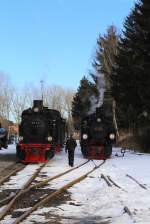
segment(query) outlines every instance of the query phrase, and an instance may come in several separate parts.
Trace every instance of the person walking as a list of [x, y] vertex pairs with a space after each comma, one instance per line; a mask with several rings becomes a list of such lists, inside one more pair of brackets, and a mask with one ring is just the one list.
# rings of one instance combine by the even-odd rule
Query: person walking
[[69, 166], [73, 167], [74, 165], [74, 152], [77, 145], [76, 140], [74, 139], [72, 134], [71, 133], [70, 137], [66, 142], [66, 146], [65, 151], [68, 152], [68, 160]]

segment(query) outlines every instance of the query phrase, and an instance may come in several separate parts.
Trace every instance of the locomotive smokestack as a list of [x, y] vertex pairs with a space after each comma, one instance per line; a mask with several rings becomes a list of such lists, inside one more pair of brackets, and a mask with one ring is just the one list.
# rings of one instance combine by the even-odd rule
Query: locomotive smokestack
[[43, 107], [43, 100], [34, 100], [33, 103], [33, 108], [39, 108], [41, 110]]

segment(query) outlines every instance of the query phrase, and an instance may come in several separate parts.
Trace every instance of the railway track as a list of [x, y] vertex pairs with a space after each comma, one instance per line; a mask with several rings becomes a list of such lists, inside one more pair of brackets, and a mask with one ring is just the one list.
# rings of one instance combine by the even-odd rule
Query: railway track
[[17, 192], [13, 197], [13, 198], [1, 212], [0, 215], [0, 220], [8, 213], [14, 203], [19, 197], [22, 193], [23, 190], [26, 189], [37, 176], [41, 170], [42, 170], [45, 165], [44, 163], [43, 165], [38, 168], [40, 169], [37, 169], [34, 173], [25, 184], [24, 184], [22, 188], [18, 191]]
[[1, 185], [10, 178], [10, 177], [18, 172], [23, 169], [26, 165], [25, 165], [17, 162], [13, 164], [4, 169], [0, 172], [0, 185]]
[[[96, 166], [92, 169], [79, 177], [74, 179], [58, 189], [59, 190], [53, 190], [51, 189], [46, 192], [46, 194], [45, 195], [45, 190], [39, 193], [37, 192], [42, 190], [39, 188], [45, 185], [50, 181], [54, 180], [60, 177], [64, 176], [68, 173], [72, 172], [77, 169], [87, 164], [90, 161], [87, 161], [78, 166], [61, 173], [52, 177], [48, 178], [45, 180], [32, 185], [30, 184], [34, 181], [33, 180], [19, 191], [13, 198], [0, 214], [0, 220], [4, 220], [2, 219], [11, 211], [12, 217], [14, 213], [13, 212], [14, 208], [17, 209], [21, 208], [25, 208], [27, 206], [24, 206], [23, 201], [23, 196], [25, 200], [28, 194], [28, 198], [33, 198], [33, 196], [34, 194], [38, 194], [38, 200], [36, 195], [36, 202], [33, 204], [28, 205], [27, 208], [31, 206], [31, 210], [30, 208], [12, 223], [15, 224], [19, 223], [23, 220], [27, 218], [31, 213], [41, 206], [47, 203], [48, 201], [49, 203], [52, 202], [60, 194], [65, 191], [69, 188], [86, 178], [89, 174], [93, 172], [97, 169], [104, 164], [104, 162], [102, 163], [98, 166]], [[26, 203], [28, 204], [26, 200], [25, 201], [25, 205]], [[19, 203], [18, 200], [18, 198], [19, 199]], [[28, 188], [27, 186], [28, 184]], [[20, 199], [21, 197], [21, 201]], [[18, 205], [17, 204], [18, 201]]]
[[[21, 195], [22, 195], [28, 192], [33, 189], [35, 189], [39, 187], [45, 186], [48, 182], [56, 179], [76, 169], [84, 165], [89, 162], [89, 160], [73, 168], [61, 173], [56, 175], [52, 177], [50, 177], [48, 178], [43, 181], [39, 181], [38, 183], [33, 183], [37, 176], [40, 172], [41, 170], [45, 165], [41, 167], [39, 171], [31, 177], [27, 183], [26, 185], [25, 183], [25, 187], [21, 188], [20, 191], [17, 191], [16, 194], [12, 192], [11, 191], [10, 196], [6, 197], [2, 200], [0, 201], [0, 205], [1, 205], [5, 204], [4, 205], [10, 201], [11, 200], [13, 200], [13, 202], [15, 202], [14, 199], [12, 198], [16, 197], [16, 199]], [[17, 194], [19, 195], [17, 198]]]
[[[20, 223], [31, 215], [34, 211], [43, 206], [45, 207], [57, 204], [58, 199], [58, 195], [62, 195], [61, 196], [59, 203], [65, 200], [66, 194], [66, 190], [76, 184], [85, 179], [89, 174], [93, 172], [97, 169], [105, 163], [103, 163], [98, 166], [96, 166], [85, 174], [81, 175], [80, 170], [79, 172], [81, 176], [74, 179], [74, 180], [70, 181], [69, 178], [66, 178], [65, 175], [71, 173], [72, 176], [74, 176], [73, 171], [87, 164], [90, 161], [86, 161], [78, 166], [70, 169], [66, 171], [53, 176], [44, 178], [41, 182], [41, 175], [40, 170], [35, 177], [31, 177], [31, 180], [27, 183], [25, 185], [21, 190], [17, 191], [15, 195], [12, 195], [7, 206], [5, 206], [5, 209], [1, 211], [0, 216], [0, 220], [2, 220], [2, 223], [5, 224], [5, 221], [4, 219], [7, 214], [11, 215], [13, 221], [10, 222], [11, 224], [16, 224]], [[101, 173], [101, 180], [104, 180], [106, 182], [108, 187], [112, 187], [112, 191], [116, 192], [116, 196], [119, 195], [123, 195], [123, 198], [130, 197], [130, 191], [124, 187], [126, 186], [116, 182], [115, 178], [110, 175], [106, 173]], [[136, 209], [130, 208], [130, 205], [126, 204], [126, 201], [118, 198], [118, 205], [122, 207], [122, 215], [127, 213], [133, 222], [136, 220], [136, 212], [135, 214]], [[57, 190], [50, 187], [48, 188], [42, 188], [48, 184], [51, 184], [51, 181], [57, 182], [61, 181], [58, 179], [68, 179], [68, 183], [64, 185]], [[137, 184], [137, 188], [139, 185], [139, 189], [148, 190], [148, 189], [132, 176], [124, 173], [125, 177], [131, 179], [134, 185]], [[36, 178], [40, 172], [40, 178]], [[86, 165], [83, 170], [87, 170]], [[24, 210], [18, 210], [22, 208]], [[31, 201], [28, 200], [31, 198]], [[6, 223], [9, 223], [8, 220]], [[27, 221], [28, 223], [28, 218]]]

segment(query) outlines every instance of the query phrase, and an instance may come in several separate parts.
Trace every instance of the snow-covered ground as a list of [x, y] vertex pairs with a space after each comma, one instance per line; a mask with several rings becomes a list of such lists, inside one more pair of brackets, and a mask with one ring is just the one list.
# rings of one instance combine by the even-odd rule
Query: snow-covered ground
[[[140, 155], [128, 151], [123, 158], [119, 149], [114, 149], [114, 151], [111, 159], [107, 160], [105, 164], [91, 174], [87, 178], [69, 189], [71, 196], [70, 200], [58, 206], [47, 208], [40, 208], [31, 215], [28, 219], [23, 222], [24, 224], [39, 223], [50, 223], [59, 218], [59, 222], [65, 224], [76, 224], [80, 223], [89, 224], [96, 224], [94, 223], [105, 224], [109, 223], [116, 224], [132, 224], [130, 223], [146, 224], [150, 224], [150, 156], [142, 154]], [[55, 156], [42, 171], [43, 176], [53, 176], [66, 170], [69, 168], [68, 163], [67, 156], [64, 151], [60, 154]], [[56, 180], [51, 181], [46, 188], [51, 187], [49, 188], [57, 189], [73, 179], [85, 173], [96, 165], [100, 164], [100, 161], [91, 161], [79, 169]], [[108, 175], [122, 188], [120, 189], [114, 186], [109, 187], [101, 177], [101, 174]], [[75, 154], [75, 166], [85, 161], [82, 157], [79, 146]], [[147, 188], [147, 189], [142, 188], [133, 180], [126, 176], [127, 174], [132, 176]], [[1, 224], [12, 223], [10, 216], [7, 216], [5, 221], [1, 221]], [[130, 216], [124, 212], [125, 205], [129, 208], [133, 216]], [[11, 182], [11, 188], [18, 188], [15, 182], [13, 187]], [[23, 171], [22, 175], [26, 175], [27, 168]], [[119, 156], [115, 156], [117, 150]], [[42, 176], [37, 179], [44, 178]]]
[[8, 149], [5, 149], [3, 147], [0, 151], [0, 172], [5, 168], [10, 165], [14, 163], [16, 159], [16, 155], [15, 157], [16, 151], [16, 146], [14, 145], [10, 145], [9, 144]]
[[0, 151], [0, 157], [2, 155], [15, 154], [16, 152], [16, 145], [15, 144], [11, 144], [10, 146], [9, 144], [7, 149], [2, 148]]

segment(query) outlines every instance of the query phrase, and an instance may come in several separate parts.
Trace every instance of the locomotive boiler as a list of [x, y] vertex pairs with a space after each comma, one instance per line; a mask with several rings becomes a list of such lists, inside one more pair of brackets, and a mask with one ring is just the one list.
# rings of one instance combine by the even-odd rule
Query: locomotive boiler
[[111, 106], [106, 105], [96, 109], [96, 112], [87, 116], [82, 119], [81, 124], [81, 137], [80, 141], [81, 149], [83, 156], [90, 159], [98, 159], [102, 160], [106, 159], [110, 157], [112, 153], [112, 146], [114, 142], [115, 144], [116, 138], [116, 133], [115, 129], [113, 125], [112, 111], [110, 107]]
[[63, 146], [65, 137], [65, 121], [61, 116], [59, 111], [51, 109], [47, 109], [49, 108], [43, 106], [43, 101], [41, 100], [34, 100], [33, 103], [33, 107], [23, 111], [22, 114], [22, 119], [19, 128], [19, 142], [16, 149], [17, 151], [17, 157], [18, 157], [20, 161], [27, 163], [34, 162], [46, 162], [54, 156], [56, 152], [59, 152], [61, 147]]

